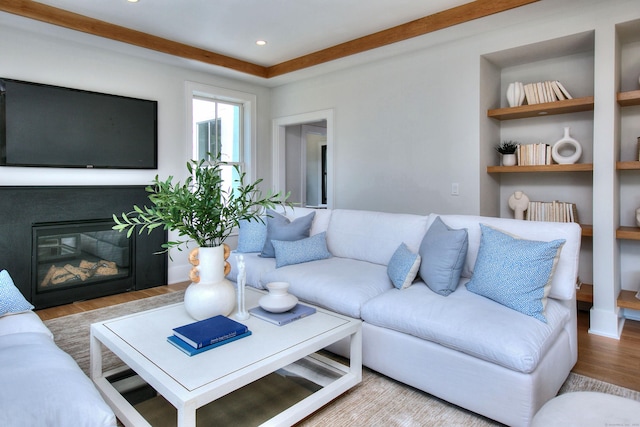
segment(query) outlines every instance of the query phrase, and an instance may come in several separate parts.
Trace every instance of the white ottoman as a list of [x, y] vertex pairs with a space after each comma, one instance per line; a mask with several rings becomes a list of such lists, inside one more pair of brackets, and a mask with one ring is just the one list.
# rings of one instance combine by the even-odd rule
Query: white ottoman
[[561, 395], [550, 400], [537, 412], [532, 421], [532, 427], [572, 426], [589, 427], [618, 426], [640, 426], [640, 402], [622, 397], [596, 392], [574, 392]]

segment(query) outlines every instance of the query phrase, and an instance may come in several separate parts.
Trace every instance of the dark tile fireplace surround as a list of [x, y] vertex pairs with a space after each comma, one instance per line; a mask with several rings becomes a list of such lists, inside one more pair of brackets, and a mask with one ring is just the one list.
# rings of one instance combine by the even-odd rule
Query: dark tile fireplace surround
[[39, 309], [107, 295], [149, 288], [167, 283], [167, 256], [154, 254], [167, 239], [167, 233], [157, 228], [151, 233], [136, 234], [127, 240], [126, 234], [112, 230], [112, 215], [130, 211], [133, 205], [149, 205], [149, 200], [143, 186], [0, 186], [0, 269], [6, 269], [25, 297]]

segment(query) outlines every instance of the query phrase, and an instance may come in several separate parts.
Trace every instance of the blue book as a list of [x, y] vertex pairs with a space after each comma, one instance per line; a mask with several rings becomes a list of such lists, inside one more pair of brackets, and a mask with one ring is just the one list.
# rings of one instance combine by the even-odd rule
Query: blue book
[[252, 334], [251, 330], [244, 333], [222, 341], [218, 341], [217, 343], [206, 346], [199, 349], [194, 348], [174, 335], [167, 337], [167, 341], [186, 354], [192, 356], [212, 349], [237, 340], [243, 338]]
[[275, 313], [269, 312], [258, 306], [248, 310], [253, 316], [277, 325], [282, 326], [305, 317], [315, 313], [316, 309], [313, 307], [301, 304], [296, 304], [291, 310], [280, 313]]
[[197, 349], [211, 345], [245, 333], [248, 331], [248, 327], [234, 320], [224, 316], [219, 315], [213, 317], [189, 324], [178, 327], [173, 329], [174, 335], [194, 348]]

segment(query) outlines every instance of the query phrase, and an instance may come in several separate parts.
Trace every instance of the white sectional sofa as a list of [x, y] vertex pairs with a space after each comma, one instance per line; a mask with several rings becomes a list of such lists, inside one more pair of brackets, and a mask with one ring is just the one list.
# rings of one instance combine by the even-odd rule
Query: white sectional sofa
[[4, 269], [0, 275], [0, 426], [27, 426], [34, 427], [43, 426], [114, 427], [118, 424], [114, 413], [104, 401], [90, 379], [82, 371], [73, 358], [56, 346], [51, 333], [16, 288]]
[[[537, 410], [557, 393], [577, 360], [577, 334], [575, 293], [581, 232], [577, 224], [526, 221], [463, 215], [415, 215], [349, 210], [314, 210], [298, 208], [284, 212], [294, 226], [314, 218], [307, 232], [313, 239], [291, 233], [270, 233], [271, 222], [241, 224], [238, 251], [243, 251], [248, 285], [261, 289], [270, 281], [290, 282], [290, 291], [304, 301], [363, 320], [363, 364], [369, 368], [459, 406], [511, 426], [528, 426]], [[390, 278], [390, 261], [400, 253], [425, 256], [402, 264], [409, 273], [408, 281], [396, 287]], [[261, 256], [259, 249], [263, 242], [274, 240], [275, 258]], [[464, 247], [459, 248], [448, 233], [459, 236], [460, 230], [466, 230]], [[456, 280], [448, 290], [433, 284], [443, 280]], [[345, 356], [347, 345], [337, 345], [329, 349]], [[236, 279], [235, 258], [232, 254], [230, 279]], [[325, 248], [318, 249], [317, 241], [326, 242]], [[410, 280], [417, 267], [419, 271], [414, 281]], [[399, 248], [403, 242], [406, 246], [403, 253]]]

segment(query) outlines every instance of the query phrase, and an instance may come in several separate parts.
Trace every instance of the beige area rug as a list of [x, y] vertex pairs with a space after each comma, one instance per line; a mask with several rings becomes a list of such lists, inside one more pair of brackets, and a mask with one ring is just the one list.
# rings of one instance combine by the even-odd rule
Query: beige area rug
[[[450, 404], [428, 394], [402, 384], [365, 368], [363, 372], [363, 382], [298, 424], [305, 427], [336, 426], [380, 426], [391, 427], [438, 426], [496, 426], [500, 424]], [[176, 292], [50, 320], [45, 323], [53, 333], [57, 344], [74, 358], [86, 374], [89, 369], [89, 328], [92, 323], [165, 305], [182, 301], [184, 292]], [[640, 392], [628, 389], [580, 375], [572, 373], [560, 390], [560, 394], [575, 391], [594, 391], [612, 394], [640, 401]], [[144, 411], [160, 415], [157, 419], [166, 419], [167, 406], [157, 402], [164, 409], [154, 409], [154, 402], [149, 402]], [[105, 351], [104, 359], [106, 367], [115, 367], [121, 363], [115, 356]], [[218, 419], [215, 425], [228, 425], [224, 420]], [[255, 388], [255, 393], [263, 394], [265, 389]]]

